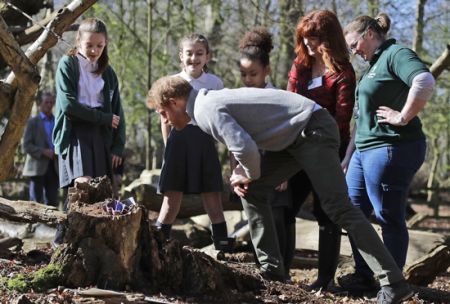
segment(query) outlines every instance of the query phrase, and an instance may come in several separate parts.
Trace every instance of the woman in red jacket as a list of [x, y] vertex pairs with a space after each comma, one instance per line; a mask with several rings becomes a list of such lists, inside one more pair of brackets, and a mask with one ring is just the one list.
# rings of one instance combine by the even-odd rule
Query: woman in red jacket
[[[348, 147], [350, 140], [350, 122], [354, 105], [355, 75], [353, 68], [349, 60], [349, 54], [341, 26], [336, 16], [333, 12], [325, 10], [317, 10], [309, 13], [299, 20], [296, 30], [296, 46], [295, 51], [297, 55], [293, 62], [289, 77], [287, 90], [298, 93], [313, 100], [326, 109], [335, 119], [339, 128], [341, 144], [340, 150], [341, 166], [345, 172], [353, 149]], [[314, 289], [326, 289], [333, 280], [337, 265], [340, 248], [340, 237], [341, 229], [333, 223], [325, 214], [306, 174], [302, 171], [290, 180], [293, 193], [294, 205], [298, 208], [291, 213], [294, 216], [308, 195], [312, 191], [314, 195], [314, 213], [319, 224], [319, 257], [318, 278], [310, 287]]]

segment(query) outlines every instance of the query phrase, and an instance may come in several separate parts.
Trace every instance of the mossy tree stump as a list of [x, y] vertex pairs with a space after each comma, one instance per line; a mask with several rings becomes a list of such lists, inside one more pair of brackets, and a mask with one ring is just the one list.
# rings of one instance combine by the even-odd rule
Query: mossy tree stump
[[161, 233], [149, 222], [146, 210], [143, 206], [137, 205], [127, 214], [114, 217], [105, 211], [104, 205], [111, 199], [112, 189], [107, 177], [99, 179], [95, 179], [88, 183], [78, 184], [69, 190], [69, 204], [64, 241], [52, 257], [52, 263], [58, 264], [64, 269], [60, 284], [71, 287], [82, 287], [95, 285], [100, 288], [120, 290], [136, 290], [148, 292], [165, 291], [197, 294], [235, 289], [244, 291], [258, 289], [262, 286], [262, 281], [257, 276], [239, 271], [226, 265], [195, 249], [188, 247], [181, 247], [177, 241], [164, 241]]

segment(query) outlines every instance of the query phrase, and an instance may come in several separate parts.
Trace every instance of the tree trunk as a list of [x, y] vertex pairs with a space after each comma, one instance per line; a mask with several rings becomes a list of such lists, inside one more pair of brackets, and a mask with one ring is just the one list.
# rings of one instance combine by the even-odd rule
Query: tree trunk
[[432, 141], [432, 145], [434, 148], [431, 166], [430, 169], [428, 176], [427, 185], [427, 204], [433, 206], [434, 212], [434, 216], [438, 216], [439, 207], [439, 203], [437, 198], [435, 201], [435, 194], [434, 185], [436, 173], [438, 168], [438, 164], [441, 154], [438, 148], [437, 141], [436, 139]]
[[[273, 80], [276, 86], [280, 88], [285, 88], [287, 84], [287, 75], [292, 65], [292, 61], [295, 57], [294, 49], [295, 41], [295, 30], [298, 20], [303, 14], [302, 5], [303, 7], [303, 2], [298, 0], [294, 1], [288, 0], [279, 1], [280, 13], [280, 51], [273, 65], [274, 66], [278, 66], [278, 70], [273, 75]], [[281, 75], [281, 79], [276, 79], [276, 75]]]
[[423, 40], [424, 18], [424, 8], [427, 0], [417, 0], [416, 3], [416, 17], [414, 31], [413, 45], [413, 49], [419, 56], [423, 54]]
[[102, 288], [121, 290], [127, 289], [147, 291], [167, 291], [200, 294], [207, 292], [225, 292], [230, 289], [244, 291], [262, 287], [262, 282], [257, 276], [228, 267], [197, 250], [186, 247], [182, 248], [176, 240], [166, 242], [163, 238], [162, 233], [154, 228], [148, 220], [147, 212], [143, 206], [134, 205], [129, 213], [113, 216], [105, 210], [105, 205], [111, 202], [112, 189], [108, 177], [92, 179], [90, 183], [77, 184], [69, 193], [69, 205], [64, 242], [54, 255], [51, 262], [60, 265], [63, 270], [62, 285], [73, 287], [83, 287], [93, 285]]
[[379, 9], [380, 3], [379, 5], [379, 0], [368, 0], [368, 15], [371, 16], [375, 16], [379, 13]]
[[[147, 54], [148, 58], [147, 75], [147, 89], [150, 89], [152, 82], [152, 51], [153, 45], [152, 40], [153, 18], [153, 0], [148, 0], [147, 5]], [[149, 170], [153, 169], [153, 163], [152, 134], [152, 111], [147, 109], [146, 114], [146, 125], [147, 129], [146, 140], [146, 148], [145, 169]]]

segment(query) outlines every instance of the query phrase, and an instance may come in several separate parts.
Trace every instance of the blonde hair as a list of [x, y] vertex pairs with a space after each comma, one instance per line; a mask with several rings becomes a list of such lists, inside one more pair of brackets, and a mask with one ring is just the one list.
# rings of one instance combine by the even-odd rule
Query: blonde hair
[[166, 76], [160, 78], [153, 83], [151, 89], [148, 91], [146, 103], [148, 108], [153, 109], [157, 109], [168, 105], [170, 98], [187, 98], [192, 90], [192, 86], [184, 79], [178, 76]]
[[369, 16], [363, 15], [356, 18], [344, 28], [344, 35], [351, 32], [356, 32], [360, 34], [366, 31], [370, 28], [378, 35], [380, 39], [384, 40], [389, 29], [390, 29], [391, 21], [388, 15], [384, 13], [380, 13], [374, 18]]

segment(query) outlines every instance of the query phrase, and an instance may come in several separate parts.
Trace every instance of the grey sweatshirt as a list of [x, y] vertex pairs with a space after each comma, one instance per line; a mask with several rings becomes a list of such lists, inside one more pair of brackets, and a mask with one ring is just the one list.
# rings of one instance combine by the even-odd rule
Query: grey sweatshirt
[[270, 151], [281, 151], [293, 143], [299, 134], [305, 127], [312, 113], [315, 103], [311, 100], [292, 92], [274, 89], [241, 88], [237, 89], [210, 90], [202, 89], [198, 91], [192, 90], [188, 99], [186, 111], [202, 130], [218, 141], [226, 145], [243, 168], [250, 179], [254, 180], [260, 177], [260, 156], [259, 149]]

